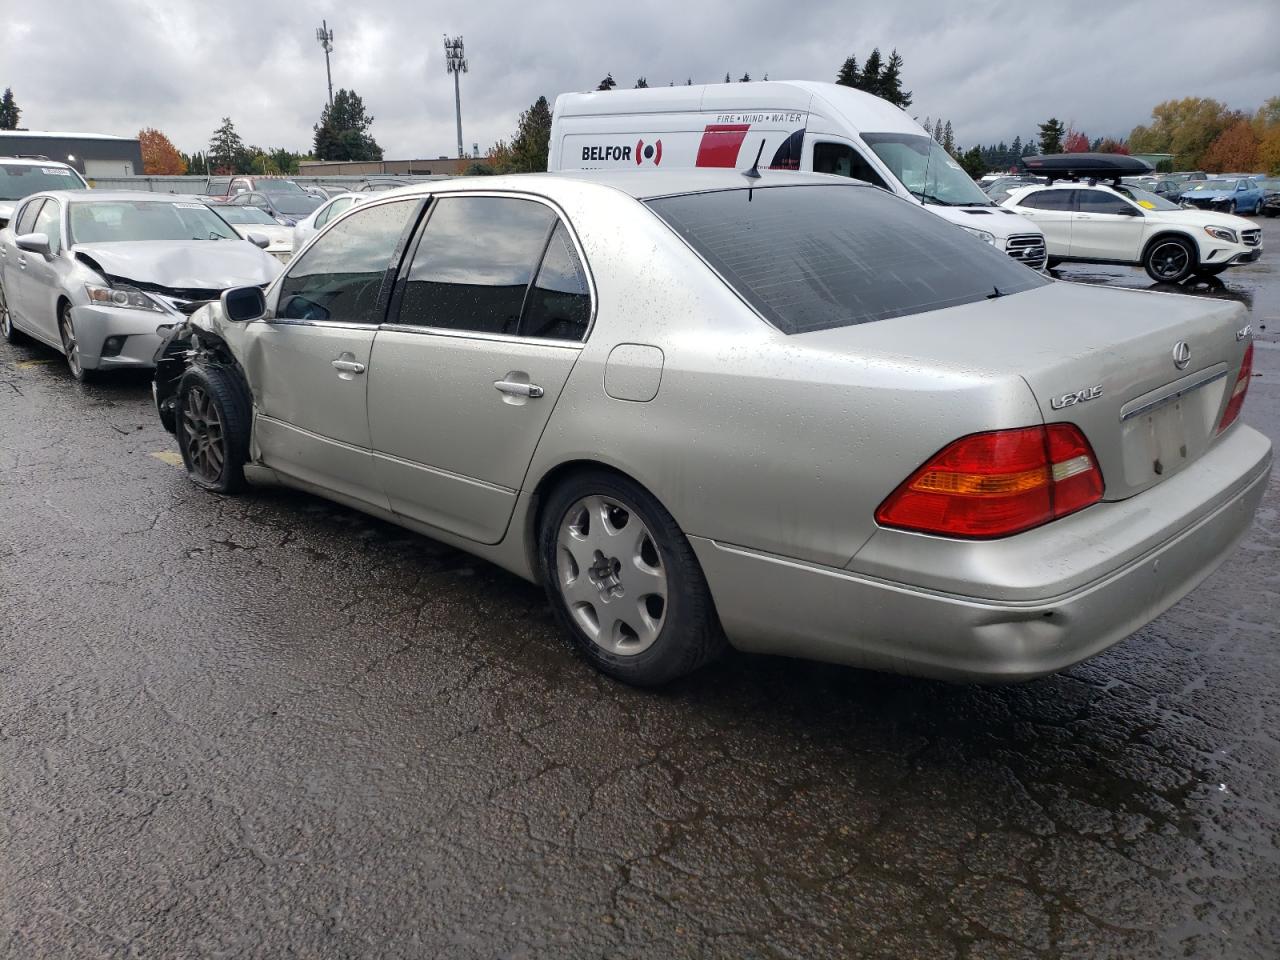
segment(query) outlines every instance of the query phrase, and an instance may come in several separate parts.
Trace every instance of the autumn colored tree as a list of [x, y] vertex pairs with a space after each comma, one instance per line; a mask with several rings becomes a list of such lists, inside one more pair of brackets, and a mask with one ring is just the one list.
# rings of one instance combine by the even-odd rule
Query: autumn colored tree
[[1179, 100], [1164, 101], [1152, 109], [1153, 124], [1136, 126], [1129, 136], [1130, 148], [1139, 153], [1173, 153], [1175, 169], [1196, 170], [1202, 165], [1205, 152], [1218, 136], [1242, 117], [1240, 113], [1230, 110], [1224, 103], [1208, 98], [1189, 97]]
[[1079, 153], [1088, 152], [1090, 148], [1090, 141], [1085, 133], [1072, 129], [1068, 131], [1062, 142], [1062, 152], [1067, 153]]
[[187, 166], [180, 153], [171, 141], [161, 132], [153, 128], [147, 128], [140, 131], [138, 135], [143, 161], [143, 172], [147, 175], [181, 175], [187, 173]]
[[1130, 155], [1131, 151], [1127, 143], [1115, 139], [1110, 137], [1106, 137], [1101, 139], [1097, 147], [1097, 152], [1126, 155]]
[[1203, 154], [1201, 165], [1205, 171], [1217, 173], [1230, 172], [1251, 172], [1257, 167], [1259, 141], [1252, 125], [1248, 120], [1240, 119], [1225, 130], [1217, 137]]

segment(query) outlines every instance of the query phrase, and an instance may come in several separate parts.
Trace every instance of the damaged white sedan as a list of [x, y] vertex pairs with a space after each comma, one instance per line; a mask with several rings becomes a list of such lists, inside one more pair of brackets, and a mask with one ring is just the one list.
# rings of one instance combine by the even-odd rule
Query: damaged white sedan
[[28, 336], [63, 352], [72, 376], [82, 381], [103, 370], [152, 367], [162, 334], [228, 287], [267, 285], [281, 272], [281, 263], [262, 249], [267, 238], [242, 239], [231, 226], [202, 203], [169, 196], [127, 192], [58, 192], [38, 193], [26, 198], [0, 236], [0, 332], [11, 343]]

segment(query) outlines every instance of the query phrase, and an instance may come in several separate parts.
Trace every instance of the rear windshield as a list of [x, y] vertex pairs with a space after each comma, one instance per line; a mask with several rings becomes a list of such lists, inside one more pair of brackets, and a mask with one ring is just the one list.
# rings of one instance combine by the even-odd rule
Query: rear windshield
[[714, 267], [733, 288], [781, 332], [793, 334], [877, 321], [1023, 292], [1051, 282], [980, 239], [936, 215], [882, 190], [851, 184], [725, 190], [650, 200], [648, 205]]

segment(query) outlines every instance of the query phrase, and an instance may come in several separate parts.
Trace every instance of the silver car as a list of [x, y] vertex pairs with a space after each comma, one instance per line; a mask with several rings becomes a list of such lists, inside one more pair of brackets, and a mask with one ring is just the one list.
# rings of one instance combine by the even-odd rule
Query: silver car
[[1248, 528], [1271, 471], [1270, 442], [1238, 419], [1251, 371], [1251, 333], [1240, 304], [1053, 282], [916, 206], [861, 183], [798, 173], [675, 172], [467, 178], [397, 189], [343, 214], [308, 244], [271, 288], [229, 291], [174, 332], [156, 371], [156, 400], [196, 484], [225, 493], [263, 477], [308, 490], [468, 550], [545, 587], [556, 615], [581, 654], [607, 674], [635, 684], [659, 684], [699, 666], [725, 646], [948, 678], [1023, 679], [1058, 670], [1112, 646], [1186, 594], [1220, 563]]
[[44, 192], [24, 199], [9, 226], [0, 232], [0, 331], [10, 343], [28, 336], [64, 352], [72, 376], [84, 381], [99, 371], [151, 367], [162, 339], [157, 330], [175, 326], [206, 301], [216, 300], [223, 290], [248, 284], [266, 285], [280, 273], [281, 263], [245, 239], [201, 201], [135, 192]]
[[292, 249], [297, 251], [330, 221], [353, 206], [375, 197], [374, 193], [348, 193], [337, 194], [327, 199], [317, 208], [300, 221], [292, 229]]

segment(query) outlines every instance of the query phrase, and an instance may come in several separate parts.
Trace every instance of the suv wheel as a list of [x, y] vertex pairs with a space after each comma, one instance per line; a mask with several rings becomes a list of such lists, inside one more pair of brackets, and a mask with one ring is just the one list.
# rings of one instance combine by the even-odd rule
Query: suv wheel
[[657, 686], [691, 672], [717, 656], [726, 644], [706, 582], [693, 550], [672, 517], [650, 493], [625, 477], [601, 470], [575, 476], [552, 491], [543, 509], [539, 532], [539, 547], [544, 583], [554, 613], [576, 648], [593, 666], [617, 680], [640, 686]]
[[1143, 264], [1148, 275], [1156, 282], [1176, 284], [1181, 282], [1196, 269], [1197, 261], [1195, 250], [1187, 240], [1174, 237], [1165, 237], [1156, 240], [1147, 251]]

